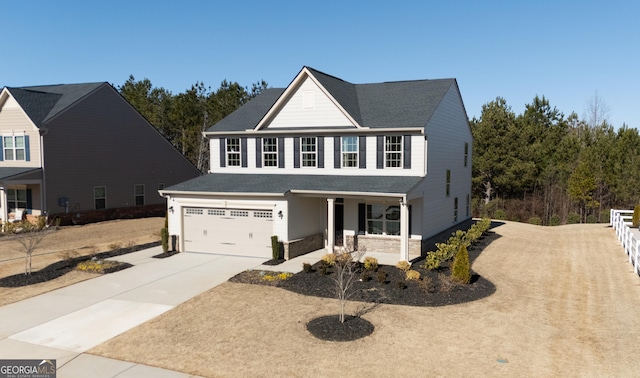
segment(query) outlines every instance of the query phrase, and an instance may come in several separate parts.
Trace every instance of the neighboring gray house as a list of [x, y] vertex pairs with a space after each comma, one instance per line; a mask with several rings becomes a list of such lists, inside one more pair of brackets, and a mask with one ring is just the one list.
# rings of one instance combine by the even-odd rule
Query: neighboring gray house
[[0, 94], [0, 221], [14, 220], [17, 214], [28, 217], [61, 213], [72, 213], [159, 204], [166, 202], [157, 194], [159, 189], [199, 176], [199, 171], [178, 151], [107, 82], [14, 88], [4, 87]]
[[456, 79], [423, 80], [362, 84], [353, 84], [304, 66], [286, 89], [268, 89], [206, 131], [205, 135], [210, 139], [211, 173], [160, 191], [168, 200], [170, 234], [179, 236], [181, 251], [187, 251], [271, 257], [270, 236], [277, 235], [283, 243], [287, 258], [318, 249], [333, 251], [334, 247], [353, 242], [359, 248], [366, 247], [367, 251], [395, 253], [399, 260], [409, 260], [426, 252], [424, 241], [469, 219], [470, 213], [472, 135]]

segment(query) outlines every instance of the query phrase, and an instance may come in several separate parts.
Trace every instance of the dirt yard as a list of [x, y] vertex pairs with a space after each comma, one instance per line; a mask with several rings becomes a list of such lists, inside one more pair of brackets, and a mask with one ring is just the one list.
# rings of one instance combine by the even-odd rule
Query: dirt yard
[[370, 336], [355, 341], [339, 343], [317, 340], [306, 329], [306, 323], [319, 316], [337, 314], [338, 302], [333, 299], [309, 297], [272, 287], [227, 282], [156, 318], [93, 349], [89, 353], [211, 377], [251, 376], [473, 376], [638, 376], [637, 363], [633, 357], [640, 325], [640, 277], [634, 274], [611, 228], [604, 225], [573, 225], [550, 228], [507, 222], [494, 229], [500, 236], [487, 247], [474, 262], [473, 269], [496, 286], [496, 293], [478, 301], [442, 307], [416, 307], [392, 305], [367, 306], [352, 301], [347, 311], [365, 311], [364, 317], [376, 327]]
[[[110, 250], [117, 246], [122, 247], [154, 242], [160, 239], [159, 232], [164, 222], [164, 218], [142, 218], [144, 219], [119, 220], [76, 226], [61, 227], [57, 230], [49, 231], [32, 257], [32, 270], [35, 271], [62, 259], [66, 255], [87, 255]], [[7, 304], [62, 287], [87, 279], [95, 277], [92, 273], [74, 271], [52, 281], [19, 288], [10, 288], [0, 287], [0, 305]], [[25, 272], [25, 255], [20, 246], [13, 236], [0, 237], [0, 278]]]

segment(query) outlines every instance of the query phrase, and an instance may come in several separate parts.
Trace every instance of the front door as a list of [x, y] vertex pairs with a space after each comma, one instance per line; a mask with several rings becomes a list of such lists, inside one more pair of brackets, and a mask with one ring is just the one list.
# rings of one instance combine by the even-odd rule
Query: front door
[[334, 242], [335, 246], [344, 246], [344, 202], [342, 198], [336, 198], [334, 208], [334, 232], [335, 238]]

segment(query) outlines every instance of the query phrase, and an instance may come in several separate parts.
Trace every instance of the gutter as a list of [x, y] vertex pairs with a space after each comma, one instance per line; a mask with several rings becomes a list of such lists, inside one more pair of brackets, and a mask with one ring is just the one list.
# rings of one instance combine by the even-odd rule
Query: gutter
[[202, 135], [209, 136], [249, 135], [251, 136], [266, 135], [293, 134], [312, 134], [316, 135], [325, 134], [330, 134], [334, 135], [339, 134], [371, 134], [409, 132], [419, 132], [424, 135], [424, 126], [416, 126], [414, 127], [390, 128], [353, 128], [346, 129], [340, 128], [326, 129], [310, 128], [306, 131], [304, 128], [288, 129], [264, 129], [258, 130], [250, 129], [239, 131], [204, 131]]
[[249, 196], [270, 197], [284, 197], [284, 193], [271, 193], [249, 192], [211, 192], [189, 191], [181, 191], [161, 190], [157, 191], [161, 195], [159, 196], [165, 197], [173, 195], [196, 196], [220, 196], [243, 197]]

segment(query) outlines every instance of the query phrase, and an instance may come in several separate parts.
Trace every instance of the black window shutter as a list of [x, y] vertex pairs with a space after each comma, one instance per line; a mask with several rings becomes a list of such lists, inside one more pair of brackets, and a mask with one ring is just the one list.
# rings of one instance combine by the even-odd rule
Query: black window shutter
[[376, 150], [377, 156], [376, 168], [379, 169], [383, 169], [384, 167], [384, 136], [377, 136], [377, 146]]
[[340, 143], [341, 141], [341, 137], [335, 135], [334, 140], [334, 168], [340, 168], [341, 164], [340, 157], [341, 147]]
[[359, 139], [359, 168], [363, 169], [366, 168], [366, 136], [360, 136]]
[[24, 136], [25, 155], [25, 159], [26, 161], [30, 161], [30, 151], [29, 140], [29, 136], [27, 135]]
[[318, 158], [317, 167], [320, 168], [324, 168], [324, 138], [323, 136], [319, 136], [318, 138], [317, 136], [317, 160]]
[[279, 137], [277, 138], [278, 150], [278, 168], [283, 168], [285, 167], [284, 156], [284, 137]]
[[256, 166], [257, 168], [261, 168], [262, 166], [262, 138], [258, 138], [260, 137], [256, 138]]
[[220, 138], [220, 167], [225, 167], [226, 165], [226, 147], [225, 138]]
[[[24, 210], [26, 210], [28, 214], [32, 214], [32, 210], [31, 212], [33, 206], [32, 201], [32, 190], [28, 188], [26, 190], [26, 203], [27, 209]], [[26, 218], [27, 217], [23, 218], [26, 219]]]
[[248, 167], [247, 156], [247, 139], [246, 137], [242, 137], [241, 139], [240, 137], [241, 149], [241, 167]]
[[294, 137], [294, 168], [300, 168], [300, 138], [298, 137]]
[[359, 203], [358, 206], [358, 235], [364, 235], [366, 230], [366, 204], [364, 203]]
[[403, 145], [404, 143], [403, 150], [403, 168], [406, 169], [410, 169], [411, 167], [411, 135], [404, 135], [403, 138]]

